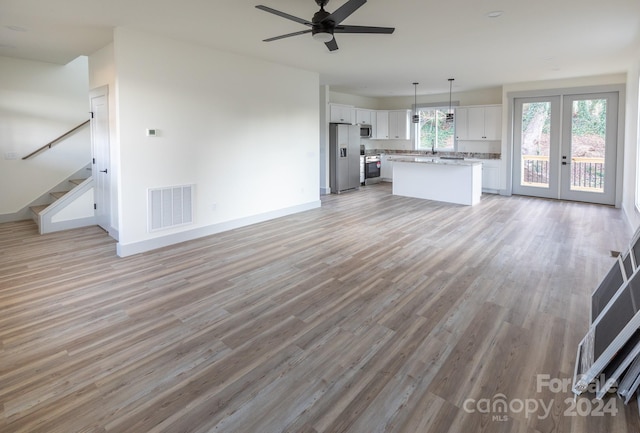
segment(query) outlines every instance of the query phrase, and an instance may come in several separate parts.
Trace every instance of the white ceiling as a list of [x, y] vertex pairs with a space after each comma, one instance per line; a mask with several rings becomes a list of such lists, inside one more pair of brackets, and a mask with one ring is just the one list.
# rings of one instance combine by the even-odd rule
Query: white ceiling
[[[393, 35], [336, 35], [339, 51], [329, 52], [323, 44], [315, 41], [308, 34], [267, 43], [261, 39], [306, 29], [301, 25], [257, 9], [254, 5], [261, 4], [309, 20], [319, 8], [312, 0], [0, 0], [0, 55], [64, 64], [80, 55], [88, 55], [111, 42], [114, 27], [126, 26], [296, 67], [319, 72], [322, 84], [329, 84], [332, 90], [359, 95], [380, 97], [413, 94], [412, 82], [419, 81], [418, 94], [448, 93], [448, 78], [455, 78], [454, 91], [480, 89], [510, 83], [626, 72], [631, 63], [640, 61], [640, 0], [370, 0], [342, 24], [396, 27]], [[331, 12], [341, 6], [346, 0], [331, 0], [325, 8]], [[486, 13], [498, 10], [504, 12], [499, 18], [489, 18]]]

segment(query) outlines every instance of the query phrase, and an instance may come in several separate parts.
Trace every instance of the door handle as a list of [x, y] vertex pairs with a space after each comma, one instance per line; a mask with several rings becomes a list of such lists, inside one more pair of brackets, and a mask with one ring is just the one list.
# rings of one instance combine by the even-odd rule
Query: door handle
[[108, 170], [106, 169], [104, 170], [100, 170], [101, 173], [108, 173]]

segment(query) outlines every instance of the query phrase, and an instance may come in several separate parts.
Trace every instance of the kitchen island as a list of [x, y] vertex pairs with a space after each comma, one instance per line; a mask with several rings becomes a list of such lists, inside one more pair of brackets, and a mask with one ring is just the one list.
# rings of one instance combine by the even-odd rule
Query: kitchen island
[[398, 156], [389, 158], [393, 162], [392, 189], [392, 194], [411, 197], [467, 205], [474, 205], [480, 202], [482, 191], [482, 162], [460, 159], [451, 159], [426, 156]]

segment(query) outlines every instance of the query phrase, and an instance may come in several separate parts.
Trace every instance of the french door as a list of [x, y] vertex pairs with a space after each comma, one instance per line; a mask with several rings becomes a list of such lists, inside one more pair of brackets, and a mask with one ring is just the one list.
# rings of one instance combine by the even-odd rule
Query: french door
[[515, 99], [514, 114], [513, 193], [517, 194], [614, 205], [615, 201], [618, 92], [597, 93]]

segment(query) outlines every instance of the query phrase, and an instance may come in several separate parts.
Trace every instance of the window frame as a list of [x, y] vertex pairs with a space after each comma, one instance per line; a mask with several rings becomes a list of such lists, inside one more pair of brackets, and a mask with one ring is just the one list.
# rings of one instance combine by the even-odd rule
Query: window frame
[[[444, 102], [425, 103], [417, 104], [412, 104], [412, 114], [423, 109], [434, 109], [442, 111], [448, 111], [450, 106], [448, 101]], [[455, 124], [456, 120], [455, 113], [455, 108], [459, 107], [460, 105], [459, 101], [451, 101], [451, 107], [454, 111], [454, 122], [453, 126], [454, 128], [453, 147], [441, 148], [436, 147], [436, 151], [451, 152], [456, 152], [458, 147], [456, 138], [455, 137]], [[429, 149], [420, 148], [420, 136], [418, 128], [420, 124], [412, 123], [413, 143], [414, 150], [420, 151], [431, 150]]]

